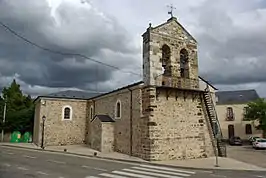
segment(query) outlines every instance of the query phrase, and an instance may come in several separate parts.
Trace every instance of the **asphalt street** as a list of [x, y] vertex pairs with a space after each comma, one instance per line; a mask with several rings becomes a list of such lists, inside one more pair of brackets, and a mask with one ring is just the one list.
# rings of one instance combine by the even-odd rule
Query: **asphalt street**
[[22, 149], [0, 146], [0, 178], [102, 178], [106, 177], [121, 178], [133, 177], [138, 178], [205, 178], [266, 178], [266, 173], [264, 172], [241, 171], [207, 170], [197, 170], [173, 168], [165, 166], [157, 166], [146, 164], [129, 163], [95, 158], [91, 158], [75, 156], [66, 154], [54, 153], [39, 151]]

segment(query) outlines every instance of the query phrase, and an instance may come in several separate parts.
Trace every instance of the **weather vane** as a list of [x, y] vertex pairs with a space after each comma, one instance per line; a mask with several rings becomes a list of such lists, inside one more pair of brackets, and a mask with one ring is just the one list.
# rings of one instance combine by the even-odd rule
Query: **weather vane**
[[173, 5], [172, 3], [171, 5], [167, 5], [168, 8], [170, 8], [170, 11], [168, 11], [168, 14], [170, 14], [172, 18], [173, 16], [173, 10], [176, 9]]

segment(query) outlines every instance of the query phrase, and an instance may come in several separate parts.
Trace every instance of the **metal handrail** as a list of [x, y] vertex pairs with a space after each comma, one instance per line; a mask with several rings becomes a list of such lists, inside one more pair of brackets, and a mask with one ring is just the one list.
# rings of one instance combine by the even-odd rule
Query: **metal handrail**
[[[215, 107], [214, 105], [213, 110], [213, 111], [215, 115], [215, 121], [216, 121], [215, 123], [217, 127], [218, 128], [212, 128], [215, 129], [217, 129], [218, 134], [217, 132], [216, 134], [213, 129], [213, 131], [214, 136], [216, 137], [217, 141], [221, 141], [220, 143], [222, 143], [223, 136], [221, 128], [217, 114]], [[204, 90], [208, 92], [207, 93], [210, 99], [210, 103], [211, 101], [213, 104], [213, 100], [212, 97], [210, 93], [209, 86], [206, 86], [208, 87]], [[222, 146], [224, 149], [224, 153], [226, 157], [227, 153], [226, 146], [222, 145], [219, 146]], [[219, 150], [218, 146], [218, 142], [217, 143], [217, 147]], [[214, 127], [213, 125], [212, 123], [212, 127]], [[213, 124], [213, 121], [212, 122]]]
[[[219, 132], [215, 135], [219, 135], [221, 140], [223, 137], [220, 124], [218, 118], [217, 113], [214, 105], [213, 110], [214, 113], [212, 114], [215, 114], [215, 117], [218, 129], [217, 127], [218, 131]], [[211, 103], [213, 103], [213, 101], [212, 97], [210, 93], [209, 85], [207, 85], [207, 90], [204, 91], [208, 91], [206, 92], [208, 93]]]

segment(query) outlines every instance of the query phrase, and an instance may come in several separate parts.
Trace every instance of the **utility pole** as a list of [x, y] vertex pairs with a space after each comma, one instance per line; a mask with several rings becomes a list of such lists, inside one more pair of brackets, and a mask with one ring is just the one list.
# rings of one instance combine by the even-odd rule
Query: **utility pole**
[[[3, 126], [5, 124], [6, 116], [6, 100], [4, 103], [3, 119]], [[1, 136], [1, 141], [4, 142], [4, 128], [2, 128], [2, 134], [1, 132], [2, 138]]]

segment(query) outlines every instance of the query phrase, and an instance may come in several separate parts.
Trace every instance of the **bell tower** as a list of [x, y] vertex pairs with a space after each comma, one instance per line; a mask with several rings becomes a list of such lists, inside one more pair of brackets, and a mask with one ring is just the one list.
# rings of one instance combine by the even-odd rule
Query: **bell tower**
[[150, 24], [145, 33], [142, 35], [143, 39], [143, 80], [146, 86], [147, 85], [164, 86], [183, 89], [199, 89], [198, 69], [197, 46], [197, 42], [178, 21], [176, 17], [172, 17], [164, 23], [158, 26], [154, 27]]

